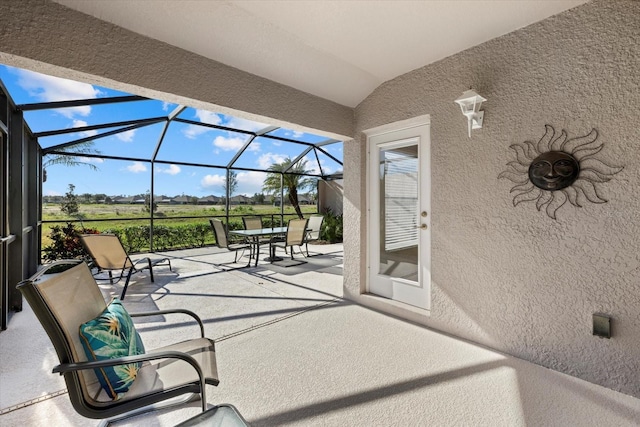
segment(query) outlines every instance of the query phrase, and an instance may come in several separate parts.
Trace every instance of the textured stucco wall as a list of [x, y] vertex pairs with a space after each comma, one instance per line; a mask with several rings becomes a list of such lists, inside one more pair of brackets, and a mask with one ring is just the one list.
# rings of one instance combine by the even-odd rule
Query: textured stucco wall
[[[431, 114], [432, 172], [432, 311], [420, 320], [431, 327], [475, 341], [571, 375], [640, 397], [640, 173], [640, 128], [638, 119], [640, 84], [640, 1], [596, 1], [566, 12], [386, 82], [356, 108], [356, 145], [345, 147], [345, 295], [356, 298], [364, 285], [366, 244], [364, 176], [366, 155], [362, 130], [424, 114]], [[570, 137], [584, 135], [595, 127], [605, 148], [594, 157], [625, 168], [609, 182], [597, 185], [608, 204], [583, 203], [582, 209], [565, 204], [555, 221], [537, 210], [533, 202], [513, 206], [512, 182], [496, 178], [515, 157], [508, 146], [528, 140], [536, 142], [543, 136], [545, 123], [567, 131]], [[467, 137], [466, 122], [453, 100], [471, 86], [487, 98], [484, 128]], [[612, 315], [614, 338], [607, 340], [591, 336], [591, 317], [596, 311]]]
[[269, 117], [269, 123], [284, 126], [295, 124], [297, 129], [321, 131], [328, 136], [353, 135], [353, 113], [352, 109], [239, 70], [132, 32], [45, 0], [23, 0], [19, 1], [0, 1], [0, 63], [79, 81], [87, 82], [180, 104], [217, 111], [256, 120]]

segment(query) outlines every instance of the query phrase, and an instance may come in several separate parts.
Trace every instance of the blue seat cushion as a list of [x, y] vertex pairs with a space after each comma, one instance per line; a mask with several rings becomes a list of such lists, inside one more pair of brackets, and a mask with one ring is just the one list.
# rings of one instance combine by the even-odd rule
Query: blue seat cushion
[[[81, 325], [79, 333], [88, 361], [98, 361], [133, 355], [144, 354], [145, 350], [141, 339], [135, 328], [131, 318], [118, 298], [114, 298], [99, 316]], [[112, 399], [117, 400], [131, 387], [141, 366], [141, 362], [101, 368], [94, 370], [103, 389]]]

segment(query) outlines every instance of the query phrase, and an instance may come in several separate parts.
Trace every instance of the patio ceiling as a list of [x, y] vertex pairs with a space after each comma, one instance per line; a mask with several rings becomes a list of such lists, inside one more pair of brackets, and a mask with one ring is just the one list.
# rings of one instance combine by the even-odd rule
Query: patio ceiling
[[355, 107], [382, 83], [410, 71], [584, 3], [588, 0], [564, 0], [544, 1], [534, 0], [502, 1], [482, 0], [436, 1], [240, 1], [160, 0], [154, 1], [134, 0], [114, 2], [77, 0], [53, 0], [63, 5], [138, 33], [265, 78], [350, 107]]

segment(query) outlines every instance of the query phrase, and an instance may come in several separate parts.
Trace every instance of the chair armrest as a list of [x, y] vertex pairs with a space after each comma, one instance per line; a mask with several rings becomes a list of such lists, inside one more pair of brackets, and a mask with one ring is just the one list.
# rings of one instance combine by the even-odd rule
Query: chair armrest
[[204, 332], [204, 328], [203, 323], [200, 317], [195, 313], [191, 311], [184, 309], [168, 309], [164, 310], [159, 310], [151, 312], [128, 313], [132, 317], [138, 317], [151, 316], [165, 314], [185, 314], [190, 316], [196, 320], [200, 328], [201, 334], [201, 338], [205, 338]]
[[91, 361], [61, 364], [54, 367], [52, 372], [62, 374], [68, 372], [99, 368], [148, 361], [162, 359], [166, 359], [170, 358], [183, 360], [192, 365], [197, 372], [201, 382], [204, 383], [204, 374], [198, 362], [189, 354], [176, 351], [164, 351], [160, 352], [154, 352], [138, 355], [127, 356], [105, 360], [97, 361]]
[[196, 370], [199, 380], [200, 394], [202, 402], [202, 410], [206, 411], [206, 383], [203, 371], [201, 367], [193, 357], [186, 353], [175, 351], [163, 351], [159, 352], [155, 352], [139, 355], [128, 356], [106, 360], [98, 361], [91, 361], [61, 364], [54, 367], [52, 372], [62, 374], [69, 372], [99, 368], [146, 361], [162, 359], [179, 359], [188, 363]]

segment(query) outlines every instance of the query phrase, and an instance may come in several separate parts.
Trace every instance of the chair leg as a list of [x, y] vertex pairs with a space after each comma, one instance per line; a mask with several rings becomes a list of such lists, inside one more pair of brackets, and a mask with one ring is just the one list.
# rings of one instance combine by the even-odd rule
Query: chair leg
[[308, 243], [309, 242], [305, 242], [305, 246], [307, 254], [307, 258], [309, 256]]
[[121, 296], [120, 300], [124, 300], [125, 299], [125, 295], [127, 290], [130, 279], [131, 276], [133, 272], [133, 268], [132, 268], [128, 270], [130, 271], [129, 272], [127, 276], [126, 280]]
[[150, 258], [147, 258], [150, 274], [150, 279], [153, 284], [154, 281], [154, 277], [152, 267], [152, 263]]
[[108, 271], [110, 284], [113, 285], [113, 278], [112, 271], [108, 270], [110, 271]]

